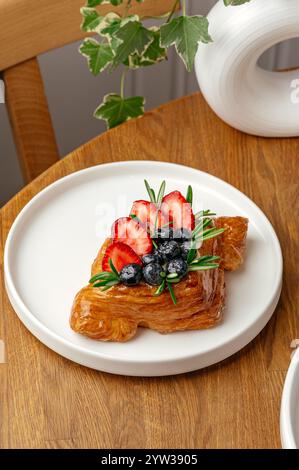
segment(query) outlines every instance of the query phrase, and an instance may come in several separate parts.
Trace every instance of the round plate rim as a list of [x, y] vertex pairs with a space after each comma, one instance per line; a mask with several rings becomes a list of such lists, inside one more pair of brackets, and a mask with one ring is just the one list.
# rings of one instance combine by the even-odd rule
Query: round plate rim
[[[14, 235], [19, 223], [22, 218], [38, 200], [49, 192], [68, 181], [77, 178], [83, 174], [91, 173], [99, 168], [129, 166], [137, 166], [150, 165], [181, 168], [185, 171], [195, 172], [199, 174], [203, 177], [207, 177], [213, 180], [218, 184], [237, 193], [253, 207], [258, 214], [268, 226], [274, 243], [277, 256], [278, 267], [273, 294], [269, 300], [265, 311], [271, 310], [271, 314], [264, 320], [263, 325], [251, 336], [249, 340], [242, 342], [242, 346], [234, 348], [234, 352], [227, 355], [222, 359], [227, 358], [244, 347], [260, 333], [271, 317], [274, 311], [280, 296], [282, 282], [283, 264], [282, 254], [280, 244], [276, 233], [270, 221], [259, 207], [250, 198], [237, 188], [229, 183], [211, 174], [186, 165], [161, 161], [145, 160], [128, 160], [99, 164], [83, 169], [79, 170], [60, 178], [44, 188], [33, 197], [22, 209], [17, 216], [12, 225], [6, 240], [4, 251], [4, 267], [5, 285], [8, 296], [18, 317], [22, 322], [31, 332], [35, 336], [42, 342], [52, 349], [57, 352], [55, 348], [49, 345], [45, 340], [41, 340], [38, 334], [32, 330], [36, 328], [55, 342], [61, 343], [70, 350], [77, 354], [78, 352], [93, 358], [125, 364], [132, 364], [157, 365], [173, 363], [176, 359], [170, 358], [161, 360], [155, 359], [154, 360], [137, 358], [132, 359], [123, 357], [119, 355], [93, 351], [87, 351], [83, 346], [75, 345], [69, 340], [62, 337], [43, 324], [29, 309], [24, 303], [20, 297], [14, 285], [8, 262], [9, 254]], [[179, 357], [178, 361], [190, 360], [215, 351], [215, 347], [212, 346], [201, 353], [187, 354]], [[234, 336], [221, 343], [222, 348], [235, 341], [237, 338], [245, 336], [247, 328]], [[188, 368], [188, 371], [196, 370], [200, 367]], [[66, 354], [59, 352], [63, 356], [71, 358]], [[252, 329], [256, 322], [251, 325]]]
[[292, 420], [293, 403], [294, 383], [298, 375], [299, 380], [299, 349], [297, 349], [294, 354], [291, 361], [285, 380], [283, 390], [281, 402], [280, 415], [280, 428], [281, 440], [283, 448], [288, 449], [297, 449], [298, 447], [294, 433], [294, 430]]

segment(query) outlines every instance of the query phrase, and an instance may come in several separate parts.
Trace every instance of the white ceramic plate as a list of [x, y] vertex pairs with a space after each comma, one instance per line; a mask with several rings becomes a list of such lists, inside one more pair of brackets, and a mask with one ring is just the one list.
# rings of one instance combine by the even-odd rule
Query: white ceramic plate
[[284, 386], [281, 407], [280, 421], [281, 439], [283, 448], [288, 449], [299, 449], [299, 348], [293, 356], [287, 375]]
[[[183, 166], [159, 162], [141, 161], [132, 161], [102, 165], [72, 174], [54, 183], [33, 198], [21, 212], [12, 226], [5, 248], [5, 276], [7, 292], [14, 308], [22, 322], [41, 341], [56, 352], [76, 362], [96, 369], [124, 375], [151, 376], [177, 374], [205, 367], [224, 359], [241, 349], [257, 335], [269, 320], [277, 304], [281, 289], [282, 271], [282, 258], [279, 242], [271, 225], [259, 208], [243, 194], [228, 184], [208, 174]], [[69, 315], [74, 296], [79, 289], [88, 283], [91, 265], [101, 244], [109, 232], [111, 223], [118, 217], [128, 214], [133, 200], [147, 197], [143, 181], [145, 176], [153, 187], [158, 187], [162, 179], [167, 179], [167, 192], [176, 189], [185, 192], [188, 184], [193, 185], [195, 209], [213, 209], [220, 215], [241, 215], [250, 219], [246, 264], [236, 273], [226, 273], [227, 297], [223, 323], [209, 330], [186, 332], [163, 335], [141, 328], [135, 338], [125, 344], [97, 342], [74, 333], [69, 326]]]

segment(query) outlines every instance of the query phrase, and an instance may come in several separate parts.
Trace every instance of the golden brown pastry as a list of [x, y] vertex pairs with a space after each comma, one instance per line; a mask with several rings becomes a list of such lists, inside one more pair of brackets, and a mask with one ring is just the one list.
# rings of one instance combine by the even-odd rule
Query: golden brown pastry
[[222, 260], [223, 266], [225, 270], [234, 271], [240, 267], [243, 262], [246, 242], [246, 238], [248, 225], [248, 220], [242, 217], [236, 216], [238, 217], [219, 217], [215, 219], [215, 224], [217, 228], [225, 228], [225, 230], [221, 236], [223, 245]]
[[[219, 217], [214, 221], [216, 228], [226, 228], [224, 232], [217, 237], [204, 241], [199, 251], [200, 256], [209, 255], [220, 256], [221, 262], [218, 268], [204, 271], [188, 272], [187, 276], [177, 284], [172, 284], [178, 304], [174, 305], [168, 292], [164, 291], [160, 296], [153, 296], [157, 288], [142, 282], [135, 286], [128, 287], [122, 284], [118, 284], [105, 291], [90, 284], [79, 291], [75, 298], [71, 312], [70, 323], [72, 329], [76, 332], [98, 340], [123, 342], [132, 338], [136, 333], [138, 327], [150, 328], [161, 333], [168, 333], [185, 330], [197, 330], [212, 327], [221, 321], [224, 307], [225, 291], [224, 270], [237, 270], [243, 261], [247, 232], [248, 220], [242, 217]], [[102, 262], [104, 254], [111, 241], [107, 238], [92, 266], [92, 276], [102, 271]]]

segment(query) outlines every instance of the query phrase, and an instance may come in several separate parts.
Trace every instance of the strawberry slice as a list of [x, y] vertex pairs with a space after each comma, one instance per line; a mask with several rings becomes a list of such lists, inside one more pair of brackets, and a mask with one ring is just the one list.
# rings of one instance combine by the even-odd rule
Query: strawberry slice
[[195, 224], [195, 220], [194, 215], [192, 209], [190, 205], [182, 194], [178, 191], [173, 191], [164, 197], [163, 200], [162, 209], [164, 216], [169, 218], [169, 221], [172, 221], [172, 225], [174, 229], [185, 228], [193, 231]]
[[124, 217], [115, 221], [112, 227], [112, 235], [113, 241], [119, 241], [128, 245], [140, 256], [147, 254], [151, 252], [153, 247], [152, 242], [150, 236], [144, 227], [139, 223], [130, 217]]
[[109, 263], [109, 259], [111, 259], [114, 265], [119, 273], [123, 267], [129, 264], [135, 263], [136, 264], [142, 265], [142, 261], [132, 248], [124, 243], [118, 242], [114, 242], [108, 246], [104, 255], [102, 262], [102, 271], [112, 271]]
[[136, 200], [133, 204], [130, 214], [135, 215], [142, 224], [148, 231], [152, 231], [156, 225], [156, 228], [161, 228], [166, 221], [161, 211], [158, 212], [158, 218], [157, 215], [157, 209], [155, 204], [151, 202], [143, 200]]
[[156, 209], [154, 204], [148, 201], [142, 200], [137, 200], [136, 202], [135, 200], [131, 209], [130, 214], [132, 214], [136, 216], [143, 225], [147, 225], [153, 216], [151, 214], [153, 211], [153, 215], [156, 211]]

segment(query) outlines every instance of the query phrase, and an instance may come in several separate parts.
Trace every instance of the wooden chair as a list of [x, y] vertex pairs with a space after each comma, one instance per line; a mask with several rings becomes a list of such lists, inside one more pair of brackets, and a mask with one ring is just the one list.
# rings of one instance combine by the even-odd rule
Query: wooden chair
[[[40, 54], [78, 40], [86, 36], [80, 29], [81, 18], [80, 9], [84, 4], [84, 0], [0, 0], [0, 74], [2, 71], [6, 92], [6, 101], [15, 142], [25, 182], [29, 182], [58, 161], [60, 157], [49, 112], [38, 61], [36, 57]], [[143, 17], [160, 15], [169, 12], [174, 4], [173, 0], [146, 0], [140, 4], [134, 0], [132, 4], [132, 12], [137, 13]], [[104, 5], [98, 10], [103, 14], [111, 9], [111, 5]], [[121, 13], [125, 4], [113, 9]]]

